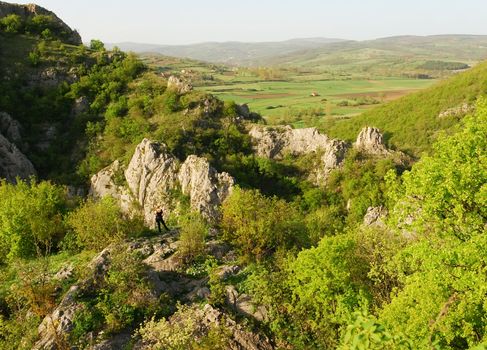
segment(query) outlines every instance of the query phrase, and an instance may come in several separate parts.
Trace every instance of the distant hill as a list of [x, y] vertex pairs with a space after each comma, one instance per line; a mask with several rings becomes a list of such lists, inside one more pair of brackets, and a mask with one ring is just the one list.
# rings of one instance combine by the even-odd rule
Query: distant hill
[[[169, 56], [189, 58], [208, 62], [247, 66], [289, 66], [312, 70], [329, 70], [347, 72], [361, 72], [385, 76], [410, 75], [414, 77], [424, 77], [432, 74], [436, 77], [443, 76], [436, 71], [448, 71], [450, 67], [458, 67], [473, 65], [487, 57], [487, 35], [437, 35], [433, 36], [397, 36], [364, 41], [356, 41], [320, 38], [296, 39], [280, 42], [254, 43], [232, 42], [215, 43], [215, 42], [178, 46], [130, 43], [108, 44], [108, 48], [117, 45], [123, 50], [144, 53], [158, 53]], [[435, 63], [438, 68], [432, 67]]]
[[210, 42], [187, 45], [161, 45], [126, 42], [106, 45], [109, 48], [116, 46], [125, 51], [131, 51], [139, 53], [158, 53], [169, 56], [189, 58], [210, 62], [241, 65], [255, 65], [264, 64], [276, 57], [306, 50], [316, 49], [325, 45], [333, 43], [343, 42], [346, 40], [329, 38], [303, 38], [277, 42], [258, 42], [254, 43], [246, 42]]
[[422, 152], [430, 150], [432, 144], [437, 137], [440, 131], [454, 130], [459, 125], [458, 120], [474, 110], [477, 97], [487, 95], [487, 62], [484, 62], [467, 71], [440, 82], [432, 87], [391, 102], [367, 111], [360, 115], [347, 119], [335, 121], [323, 129], [331, 136], [352, 141], [363, 126], [374, 126], [380, 128], [384, 133], [388, 145], [408, 152], [419, 157]]

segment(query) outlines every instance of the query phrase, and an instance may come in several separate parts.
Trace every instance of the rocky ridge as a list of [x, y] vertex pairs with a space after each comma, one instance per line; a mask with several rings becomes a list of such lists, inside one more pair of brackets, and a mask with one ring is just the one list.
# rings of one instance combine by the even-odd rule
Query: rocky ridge
[[[153, 213], [156, 207], [161, 205], [166, 212], [174, 207], [176, 194], [179, 190], [189, 197], [192, 209], [199, 211], [206, 219], [215, 220], [219, 217], [219, 207], [225, 198], [230, 194], [234, 184], [234, 180], [228, 173], [219, 173], [211, 167], [206, 159], [191, 155], [180, 165], [176, 158], [169, 153], [165, 145], [145, 139], [137, 146], [128, 167], [124, 171], [117, 161], [95, 175], [91, 179], [91, 195], [98, 198], [110, 195], [119, 200], [125, 213], [129, 213], [136, 208], [129, 204], [136, 203], [141, 207], [146, 224], [151, 225], [153, 221]], [[116, 179], [126, 182], [128, 189], [120, 184], [116, 184]]]
[[252, 138], [254, 143], [254, 151], [258, 156], [278, 160], [282, 159], [286, 155], [299, 156], [313, 153], [322, 152], [319, 163], [310, 178], [317, 184], [321, 184], [325, 182], [331, 171], [339, 167], [342, 163], [348, 150], [352, 147], [361, 151], [369, 155], [382, 156], [386, 156], [393, 153], [385, 146], [381, 132], [377, 128], [369, 127], [364, 128], [357, 137], [357, 141], [352, 145], [344, 141], [330, 138], [326, 135], [321, 133], [315, 128], [294, 129], [289, 126], [279, 127], [267, 127], [256, 125], [250, 129], [249, 134]]
[[36, 15], [43, 15], [52, 17], [57, 25], [65, 32], [68, 34], [67, 43], [75, 45], [81, 45], [82, 43], [81, 37], [77, 31], [73, 30], [64, 22], [52, 12], [42, 7], [35, 4], [13, 4], [1, 1], [0, 2], [0, 18], [13, 14], [20, 16], [22, 20], [26, 21], [25, 20]]

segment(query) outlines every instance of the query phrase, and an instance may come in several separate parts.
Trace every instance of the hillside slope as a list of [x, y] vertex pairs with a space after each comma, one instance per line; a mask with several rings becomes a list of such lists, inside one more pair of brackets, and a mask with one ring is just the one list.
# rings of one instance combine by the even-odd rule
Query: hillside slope
[[430, 150], [431, 145], [438, 135], [439, 131], [452, 129], [457, 125], [460, 118], [467, 114], [477, 98], [487, 93], [487, 62], [483, 62], [472, 69], [443, 81], [428, 89], [410, 95], [366, 112], [353, 118], [332, 122], [324, 128], [328, 135], [348, 140], [352, 140], [360, 129], [365, 126], [370, 125], [378, 127], [384, 131], [388, 145], [409, 152], [414, 155], [419, 156], [422, 152]]

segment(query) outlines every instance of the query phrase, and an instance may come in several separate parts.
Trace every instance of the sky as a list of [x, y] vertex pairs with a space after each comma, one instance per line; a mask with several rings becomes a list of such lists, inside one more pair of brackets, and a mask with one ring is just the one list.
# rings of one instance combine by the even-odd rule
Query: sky
[[69, 25], [80, 32], [85, 43], [95, 38], [107, 43], [133, 42], [174, 45], [213, 41], [244, 41], [248, 42], [277, 41], [295, 38], [320, 37], [361, 40], [400, 35], [467, 34], [487, 34], [487, 0], [198, 0], [45, 0], [31, 0], [55, 13]]

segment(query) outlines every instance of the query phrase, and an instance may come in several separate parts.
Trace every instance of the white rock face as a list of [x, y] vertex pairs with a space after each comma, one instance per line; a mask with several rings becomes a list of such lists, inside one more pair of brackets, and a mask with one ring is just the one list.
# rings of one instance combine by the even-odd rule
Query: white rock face
[[234, 184], [234, 179], [227, 172], [219, 173], [211, 167], [206, 159], [192, 155], [191, 154], [181, 166], [178, 177], [183, 194], [190, 195], [191, 207], [202, 213], [208, 219], [216, 219], [219, 215], [219, 207], [223, 200], [229, 196]]
[[131, 213], [132, 209], [132, 203], [133, 199], [131, 193], [125, 188], [116, 184], [114, 180], [117, 173], [123, 171], [118, 161], [116, 161], [91, 177], [91, 182], [90, 195], [97, 199], [107, 196], [111, 196], [119, 201], [122, 211], [127, 214]]
[[327, 135], [322, 134], [315, 128], [293, 129], [289, 126], [274, 128], [255, 126], [248, 132], [254, 141], [254, 149], [258, 156], [279, 160], [286, 154], [291, 154], [296, 156], [303, 155], [320, 151], [324, 152], [321, 158], [321, 163], [316, 170], [315, 175], [315, 182], [322, 183], [327, 177], [332, 170], [338, 168], [341, 164], [349, 147], [344, 141], [329, 138]]
[[354, 147], [368, 154], [373, 155], [387, 155], [391, 153], [384, 144], [383, 140], [383, 136], [378, 128], [372, 127], [365, 127], [360, 132], [354, 145]]
[[122, 186], [117, 186], [114, 181], [114, 176], [121, 171], [119, 163], [115, 162], [92, 177], [90, 194], [98, 198], [109, 195], [119, 200], [124, 212], [129, 213], [132, 209], [131, 203], [135, 202], [141, 207], [146, 225], [154, 225], [154, 210], [159, 206], [163, 206], [163, 211], [167, 213], [176, 199], [174, 193], [180, 188], [182, 193], [189, 196], [192, 209], [198, 211], [206, 218], [211, 220], [219, 218], [219, 208], [224, 199], [230, 194], [235, 181], [228, 173], [219, 173], [211, 167], [206, 159], [192, 155], [180, 167], [177, 160], [167, 150], [166, 145], [157, 143], [144, 139], [137, 147], [127, 169], [123, 172], [127, 185], [127, 189]]
[[17, 147], [1, 134], [0, 135], [0, 178], [6, 179], [9, 182], [16, 183], [16, 176], [22, 179], [26, 179], [36, 174], [36, 170], [30, 161]]
[[176, 187], [178, 165], [175, 158], [168, 152], [165, 145], [152, 142], [145, 138], [137, 147], [131, 160], [125, 172], [125, 176], [129, 188], [133, 196], [143, 209], [145, 220], [147, 224], [152, 224], [154, 220], [153, 213], [157, 206], [162, 205], [165, 212], [169, 209], [168, 204], [168, 198]]
[[170, 76], [168, 80], [168, 84], [166, 88], [176, 90], [178, 93], [183, 94], [193, 90], [193, 86], [189, 83], [180, 78], [179, 78], [175, 76]]

